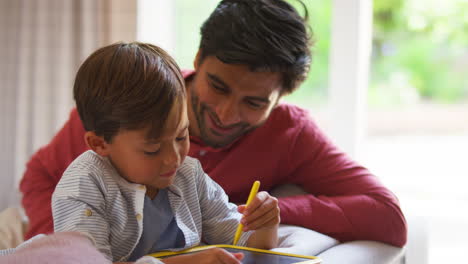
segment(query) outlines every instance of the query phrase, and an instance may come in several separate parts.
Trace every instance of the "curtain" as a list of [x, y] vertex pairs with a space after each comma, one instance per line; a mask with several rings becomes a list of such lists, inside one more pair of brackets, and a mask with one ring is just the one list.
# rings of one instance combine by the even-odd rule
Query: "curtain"
[[88, 55], [101, 46], [118, 41], [134, 41], [136, 34], [136, 0], [0, 0], [0, 79], [0, 209], [19, 204], [18, 184], [24, 172], [26, 164], [32, 154], [43, 145], [47, 144], [68, 117], [70, 109], [74, 106], [72, 91], [74, 76], [79, 66]]

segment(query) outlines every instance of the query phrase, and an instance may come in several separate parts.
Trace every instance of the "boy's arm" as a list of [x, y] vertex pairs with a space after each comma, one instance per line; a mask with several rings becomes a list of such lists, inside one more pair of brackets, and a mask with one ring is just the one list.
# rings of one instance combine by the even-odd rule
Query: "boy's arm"
[[288, 182], [302, 187], [307, 192], [312, 194], [281, 198], [279, 200], [282, 223], [303, 226], [331, 236], [342, 241], [359, 240], [374, 240], [402, 247], [406, 242], [407, 229], [405, 220], [396, 197], [386, 188], [365, 168], [358, 164], [332, 144], [325, 136], [313, 123], [309, 122], [304, 127], [292, 144], [287, 154], [289, 158], [287, 164], [288, 168], [285, 174]]
[[22, 205], [29, 219], [29, 227], [25, 237], [27, 239], [41, 233], [47, 234], [53, 232], [53, 225], [51, 209], [51, 196], [64, 171], [73, 160], [87, 149], [84, 140], [84, 129], [76, 109], [73, 109], [70, 114], [70, 118], [52, 140], [49, 144], [43, 147], [36, 152], [28, 163], [24, 174], [20, 184], [20, 190], [22, 193]]
[[[195, 169], [197, 190], [199, 197], [202, 221], [203, 240], [208, 244], [232, 244], [236, 230], [242, 216], [237, 210], [237, 206], [235, 204], [229, 203], [228, 198], [223, 189], [215, 182], [204, 173], [197, 159]], [[244, 246], [247, 244], [247, 240], [252, 232], [243, 232], [239, 240], [238, 245]]]
[[74, 231], [82, 233], [91, 239], [98, 250], [105, 255], [107, 259], [112, 260], [113, 258], [109, 238], [109, 224], [106, 217], [105, 208], [105, 199], [104, 195], [105, 191], [100, 188], [97, 182], [87, 175], [68, 175], [65, 173], [62, 179], [59, 183], [52, 197], [52, 209], [55, 232], [70, 231]]

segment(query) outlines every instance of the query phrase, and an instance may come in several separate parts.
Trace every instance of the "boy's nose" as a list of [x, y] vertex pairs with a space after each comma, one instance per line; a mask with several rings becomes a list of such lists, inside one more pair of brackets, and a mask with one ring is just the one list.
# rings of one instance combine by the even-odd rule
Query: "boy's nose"
[[176, 168], [177, 167], [180, 165], [180, 154], [178, 149], [176, 145], [174, 144], [172, 144], [172, 145], [168, 150], [163, 160], [164, 164], [167, 166]]

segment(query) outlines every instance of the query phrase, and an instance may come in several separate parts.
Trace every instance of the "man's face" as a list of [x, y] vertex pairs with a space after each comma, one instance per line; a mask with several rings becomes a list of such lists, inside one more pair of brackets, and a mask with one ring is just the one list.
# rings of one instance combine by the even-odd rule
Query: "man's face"
[[220, 148], [228, 145], [243, 135], [264, 123], [279, 100], [281, 89], [281, 74], [270, 72], [251, 72], [247, 66], [235, 64], [225, 64], [213, 56], [208, 56], [200, 63], [197, 56], [195, 63], [196, 73], [193, 80], [187, 84], [188, 88], [188, 103], [191, 134], [200, 137], [205, 144], [215, 148]]

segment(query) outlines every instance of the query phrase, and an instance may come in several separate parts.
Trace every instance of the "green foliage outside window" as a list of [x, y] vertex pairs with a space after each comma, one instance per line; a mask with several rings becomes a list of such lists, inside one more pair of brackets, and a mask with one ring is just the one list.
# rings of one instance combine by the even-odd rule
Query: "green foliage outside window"
[[468, 98], [468, 47], [468, 2], [464, 0], [452, 0], [448, 1], [428, 0], [374, 0], [374, 32], [370, 90], [369, 93], [370, 103], [377, 105], [389, 105], [411, 103], [419, 101], [430, 101], [442, 103], [455, 103], [463, 101]]

